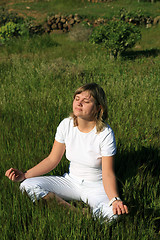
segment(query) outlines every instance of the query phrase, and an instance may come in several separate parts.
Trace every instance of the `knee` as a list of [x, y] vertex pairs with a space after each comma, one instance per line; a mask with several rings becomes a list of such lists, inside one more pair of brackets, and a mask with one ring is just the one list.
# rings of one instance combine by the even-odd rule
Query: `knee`
[[30, 178], [31, 179], [27, 179], [23, 181], [20, 185], [20, 189], [22, 193], [26, 192], [27, 194], [33, 202], [40, 199], [41, 198], [42, 198], [48, 194], [48, 191], [44, 190], [40, 185], [41, 184], [39, 184], [32, 179]]
[[113, 212], [113, 211], [112, 207], [107, 207], [109, 206], [105, 203], [100, 203], [94, 210], [93, 208], [93, 213], [95, 217], [98, 217], [102, 219], [102, 222], [106, 221], [110, 222], [115, 219], [117, 219], [118, 215], [115, 215]]
[[32, 184], [31, 183], [30, 179], [27, 179], [23, 181], [20, 185], [20, 189], [22, 192], [26, 191], [30, 188], [33, 188], [34, 185]]

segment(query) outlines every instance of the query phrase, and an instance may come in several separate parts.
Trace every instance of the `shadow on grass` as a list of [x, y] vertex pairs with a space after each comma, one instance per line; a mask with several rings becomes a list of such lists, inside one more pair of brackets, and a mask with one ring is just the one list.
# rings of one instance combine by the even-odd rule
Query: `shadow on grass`
[[150, 50], [134, 51], [127, 51], [123, 53], [122, 52], [122, 56], [121, 54], [122, 58], [126, 59], [130, 59], [133, 60], [137, 58], [147, 57], [145, 58], [152, 57], [156, 57], [160, 54], [160, 50], [158, 49], [150, 49]]
[[142, 170], [144, 175], [145, 174], [150, 173], [151, 176], [156, 178], [159, 177], [160, 168], [159, 159], [159, 152], [158, 148], [154, 148], [150, 147], [151, 148], [143, 147], [138, 150], [131, 150], [130, 152], [123, 150], [121, 151], [120, 146], [116, 156], [116, 162], [115, 166], [116, 172], [117, 177], [124, 181], [127, 179], [130, 179], [138, 174], [138, 171]]
[[159, 159], [159, 149], [150, 147], [143, 147], [135, 151], [134, 149], [130, 152], [125, 150], [121, 151], [120, 150], [117, 152], [115, 168], [116, 174], [118, 181], [118, 186], [120, 194], [125, 201], [126, 199], [126, 203], [129, 208], [129, 214], [131, 218], [139, 216], [139, 220], [143, 218], [145, 220], [150, 219], [154, 225], [157, 233], [160, 231], [160, 209], [159, 205], [158, 200], [160, 196], [159, 187], [160, 184], [159, 179], [160, 168]]

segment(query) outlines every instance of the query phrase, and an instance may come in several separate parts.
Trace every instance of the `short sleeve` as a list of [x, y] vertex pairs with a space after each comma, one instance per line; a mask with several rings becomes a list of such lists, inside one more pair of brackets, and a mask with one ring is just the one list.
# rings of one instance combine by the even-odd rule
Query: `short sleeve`
[[109, 127], [103, 132], [101, 139], [100, 145], [101, 153], [102, 156], [112, 156], [116, 154], [116, 143], [114, 134], [113, 130]]
[[59, 125], [57, 128], [57, 130], [55, 136], [55, 140], [61, 143], [65, 143], [65, 121], [63, 120]]

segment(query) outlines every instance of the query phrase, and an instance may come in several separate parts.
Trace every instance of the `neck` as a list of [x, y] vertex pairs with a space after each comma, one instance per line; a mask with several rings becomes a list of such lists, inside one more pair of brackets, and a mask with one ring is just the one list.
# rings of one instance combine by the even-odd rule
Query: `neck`
[[91, 131], [95, 126], [96, 125], [95, 121], [90, 121], [79, 118], [77, 118], [78, 125], [78, 129], [82, 132], [87, 133]]

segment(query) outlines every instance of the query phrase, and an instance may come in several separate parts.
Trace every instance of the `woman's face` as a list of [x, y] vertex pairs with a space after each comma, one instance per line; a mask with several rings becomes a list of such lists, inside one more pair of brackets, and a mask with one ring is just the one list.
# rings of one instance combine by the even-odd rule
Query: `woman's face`
[[85, 120], [92, 121], [94, 120], [95, 113], [97, 112], [97, 109], [94, 98], [92, 97], [88, 91], [85, 91], [81, 93], [76, 95], [73, 101], [73, 112], [76, 117], [81, 118]]

